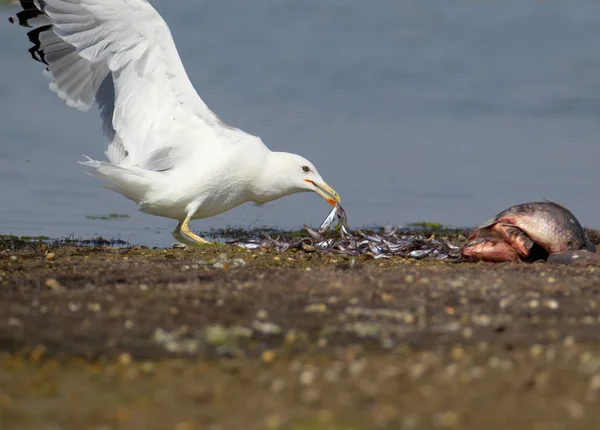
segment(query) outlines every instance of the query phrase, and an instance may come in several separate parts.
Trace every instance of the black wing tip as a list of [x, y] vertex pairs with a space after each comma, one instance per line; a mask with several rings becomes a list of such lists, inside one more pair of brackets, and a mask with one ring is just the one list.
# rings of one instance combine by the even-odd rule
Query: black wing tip
[[32, 58], [37, 61], [49, 66], [49, 65], [45, 58], [45, 53], [41, 46], [40, 34], [46, 31], [52, 31], [52, 24], [41, 25], [34, 28], [29, 21], [41, 16], [45, 15], [45, 8], [46, 4], [44, 0], [20, 0], [20, 4], [23, 10], [22, 10], [7, 19], [12, 24], [18, 23], [19, 26], [32, 29], [27, 34], [30, 42], [34, 45], [28, 50]]
[[29, 23], [29, 21], [41, 15], [44, 15], [45, 3], [43, 0], [39, 0], [38, 4], [33, 0], [20, 0], [20, 3], [22, 10], [15, 15], [8, 18], [9, 22], [12, 24], [18, 23], [20, 26], [27, 27], [31, 28], [32, 27]]
[[27, 33], [28, 37], [30, 41], [33, 45], [29, 50], [31, 55], [34, 60], [41, 62], [49, 66], [45, 59], [45, 53], [41, 47], [40, 34], [45, 31], [49, 31], [52, 30], [52, 25], [45, 25], [36, 28]]

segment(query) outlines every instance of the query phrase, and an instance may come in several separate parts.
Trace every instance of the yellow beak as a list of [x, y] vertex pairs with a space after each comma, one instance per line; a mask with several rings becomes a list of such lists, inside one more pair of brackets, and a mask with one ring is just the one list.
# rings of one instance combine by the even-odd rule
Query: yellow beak
[[331, 187], [325, 183], [318, 183], [312, 180], [306, 179], [305, 181], [312, 184], [315, 188], [315, 192], [325, 199], [330, 205], [335, 206], [340, 203], [340, 197], [338, 193]]

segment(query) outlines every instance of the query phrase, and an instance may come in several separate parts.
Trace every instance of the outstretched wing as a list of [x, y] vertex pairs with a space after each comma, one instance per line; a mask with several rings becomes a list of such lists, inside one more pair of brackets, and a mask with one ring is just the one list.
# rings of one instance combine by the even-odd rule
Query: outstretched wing
[[178, 148], [191, 145], [223, 143], [223, 135], [231, 135], [231, 131], [243, 133], [224, 124], [204, 103], [194, 89], [186, 73], [167, 25], [156, 10], [145, 0], [20, 0], [23, 10], [16, 15], [22, 26], [36, 25], [28, 34], [33, 46], [30, 50], [33, 57], [47, 65], [46, 73], [51, 79], [50, 88], [69, 105], [87, 111], [95, 102], [100, 108], [104, 131], [109, 140], [108, 157], [113, 164], [126, 166], [137, 165], [154, 170], [167, 170], [171, 164], [171, 158]]

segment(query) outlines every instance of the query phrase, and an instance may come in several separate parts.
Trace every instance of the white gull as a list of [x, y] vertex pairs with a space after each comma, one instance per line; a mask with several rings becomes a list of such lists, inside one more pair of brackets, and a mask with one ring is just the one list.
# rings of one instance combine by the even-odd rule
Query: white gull
[[299, 155], [269, 150], [260, 138], [224, 123], [205, 104], [192, 86], [179, 56], [168, 26], [156, 10], [145, 0], [20, 0], [23, 9], [11, 21], [33, 29], [27, 34], [34, 45], [30, 50], [33, 58], [45, 64], [51, 89], [70, 106], [87, 112], [95, 103], [99, 109], [108, 146], [106, 153], [109, 161], [88, 160], [81, 163], [90, 168], [89, 173], [103, 180], [104, 186], [118, 192], [136, 203], [141, 212], [179, 220], [173, 235], [182, 242], [208, 243], [189, 229], [190, 220], [215, 216], [248, 201], [262, 204], [294, 193], [312, 191], [323, 197], [332, 205], [339, 204], [340, 198], [336, 191], [326, 184], [312, 163]]

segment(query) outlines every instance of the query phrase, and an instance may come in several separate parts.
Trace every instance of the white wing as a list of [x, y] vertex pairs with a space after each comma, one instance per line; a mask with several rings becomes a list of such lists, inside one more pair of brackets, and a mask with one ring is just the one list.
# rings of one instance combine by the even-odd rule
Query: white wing
[[28, 25], [28, 21], [40, 20], [41, 25], [29, 32], [29, 38], [35, 45], [30, 51], [35, 58], [46, 63], [52, 90], [69, 105], [86, 111], [95, 103], [100, 107], [104, 131], [109, 140], [108, 156], [112, 164], [127, 166], [137, 165], [152, 170], [165, 170], [171, 167], [177, 150], [195, 145], [228, 141], [232, 134], [244, 133], [225, 124], [210, 110], [197, 94], [186, 73], [167, 25], [155, 9], [145, 0], [20, 0], [24, 10], [17, 15], [21, 25]]

